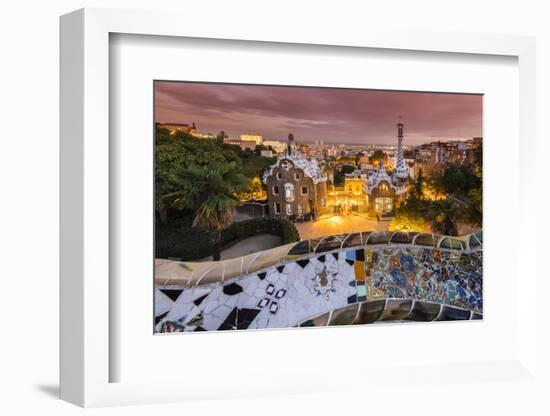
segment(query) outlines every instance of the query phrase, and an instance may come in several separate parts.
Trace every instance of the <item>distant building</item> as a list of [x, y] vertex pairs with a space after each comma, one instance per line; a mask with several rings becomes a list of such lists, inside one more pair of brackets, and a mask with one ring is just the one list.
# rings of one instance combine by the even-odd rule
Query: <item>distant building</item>
[[424, 144], [418, 147], [415, 152], [415, 175], [421, 168], [423, 173], [429, 175], [437, 171], [442, 171], [447, 165], [457, 165], [473, 163], [475, 158], [474, 153], [476, 148], [482, 145], [482, 137], [477, 137], [469, 140], [457, 140], [445, 142], [438, 141]]
[[248, 150], [254, 151], [256, 147], [256, 143], [252, 141], [247, 141], [237, 140], [226, 138], [225, 137], [223, 143], [231, 145], [235, 145], [239, 146], [242, 150], [250, 149]]
[[289, 134], [287, 151], [278, 158], [276, 163], [264, 174], [263, 181], [267, 188], [270, 217], [292, 219], [310, 214], [314, 218], [327, 210], [327, 176], [320, 168], [316, 159], [308, 158], [298, 150], [292, 134]]
[[345, 174], [344, 183], [344, 193], [346, 205], [349, 205], [352, 211], [363, 211], [366, 206], [367, 199], [364, 186], [366, 181], [368, 180], [368, 174], [366, 170], [360, 169], [356, 169], [354, 172]]
[[263, 140], [262, 144], [266, 147], [270, 147], [278, 154], [284, 153], [286, 151], [287, 145], [284, 143], [279, 141], [273, 140]]
[[315, 156], [315, 152], [313, 148], [306, 144], [300, 144], [298, 150], [308, 157], [313, 157]]
[[262, 144], [262, 137], [261, 135], [253, 134], [244, 134], [240, 136], [240, 140], [243, 141], [251, 142], [255, 142], [256, 145]]
[[359, 158], [358, 163], [359, 161], [359, 166], [362, 168], [368, 168], [369, 166], [373, 166], [370, 163], [370, 158], [368, 154], [362, 154]]
[[262, 151], [260, 153], [262, 157], [266, 157], [270, 158], [273, 157], [273, 151], [268, 149], [264, 150], [260, 150]]
[[326, 157], [336, 157], [340, 156], [340, 152], [338, 148], [337, 147], [333, 145], [326, 149], [325, 150]]
[[[404, 163], [404, 166], [409, 176], [413, 177], [414, 178], [416, 174], [415, 171], [415, 159], [405, 158], [403, 159]], [[387, 166], [392, 170], [396, 168], [398, 159], [397, 154], [393, 156], [388, 157], [387, 162]]]
[[209, 133], [204, 133], [198, 132], [192, 133], [190, 132], [189, 134], [197, 138], [204, 139], [216, 139], [217, 137], [216, 135]]
[[161, 128], [168, 129], [171, 135], [175, 135], [179, 131], [197, 138], [204, 139], [213, 139], [217, 137], [213, 134], [207, 133], [203, 133], [198, 131], [194, 122], [191, 125], [183, 123], [156, 123], [157, 128]]
[[156, 123], [156, 127], [161, 128], [168, 129], [173, 136], [176, 132], [178, 132], [189, 133], [193, 127], [188, 124], [180, 123]]
[[373, 173], [377, 170], [377, 166], [376, 166], [372, 164], [361, 164], [361, 169], [360, 167], [361, 172], [363, 172], [367, 174], [367, 178], [371, 173]]

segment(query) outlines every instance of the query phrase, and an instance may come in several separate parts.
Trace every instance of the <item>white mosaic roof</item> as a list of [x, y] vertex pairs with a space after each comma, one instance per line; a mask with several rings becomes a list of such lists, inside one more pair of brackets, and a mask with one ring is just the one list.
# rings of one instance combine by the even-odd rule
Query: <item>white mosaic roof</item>
[[391, 185], [392, 185], [392, 181], [385, 168], [383, 164], [381, 163], [380, 162], [378, 170], [370, 175], [367, 182], [369, 188], [371, 189], [377, 186], [380, 182], [384, 180], [386, 181]]
[[278, 157], [277, 162], [273, 165], [270, 168], [263, 176], [263, 182], [266, 183], [268, 177], [272, 175], [274, 168], [278, 166], [285, 160], [291, 161], [295, 167], [301, 169], [304, 173], [305, 176], [311, 178], [315, 184], [326, 181], [328, 177], [321, 169], [316, 158], [308, 158], [302, 153], [295, 150], [290, 154], [286, 154]]
[[382, 162], [379, 166], [378, 170], [370, 175], [366, 183], [365, 190], [369, 195], [374, 188], [378, 186], [380, 182], [384, 181], [388, 182], [391, 187], [397, 194], [401, 194], [406, 192], [406, 188], [404, 184], [402, 184], [400, 179], [394, 176], [390, 177], [387, 172]]

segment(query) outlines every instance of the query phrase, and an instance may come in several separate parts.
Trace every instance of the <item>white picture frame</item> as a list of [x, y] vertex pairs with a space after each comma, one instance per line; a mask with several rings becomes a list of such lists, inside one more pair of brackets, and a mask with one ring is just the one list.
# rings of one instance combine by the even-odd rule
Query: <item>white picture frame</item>
[[[213, 382], [211, 391], [204, 391], [204, 385], [195, 382], [194, 375], [175, 381], [112, 382], [111, 366], [120, 359], [110, 345], [115, 335], [110, 321], [116, 308], [111, 293], [116, 291], [109, 277], [116, 265], [116, 259], [110, 258], [110, 229], [113, 219], [110, 215], [110, 173], [113, 169], [109, 145], [110, 128], [109, 119], [110, 80], [109, 69], [110, 34], [121, 34], [215, 39], [292, 44], [434, 52], [445, 54], [502, 55], [518, 58], [519, 82], [519, 188], [512, 191], [517, 197], [520, 217], [517, 224], [524, 232], [517, 237], [516, 260], [522, 267], [522, 280], [531, 290], [536, 287], [537, 276], [534, 254], [528, 243], [536, 240], [536, 218], [528, 209], [536, 194], [535, 184], [529, 180], [529, 155], [536, 146], [535, 57], [535, 39], [528, 37], [464, 33], [441, 33], [353, 28], [330, 34], [312, 25], [306, 30], [290, 27], [282, 31], [278, 24], [269, 23], [244, 35], [235, 32], [229, 27], [206, 27], [199, 22], [188, 18], [185, 26], [180, 25], [184, 17], [177, 14], [97, 9], [82, 9], [61, 17], [61, 329], [61, 398], [83, 407], [193, 400], [199, 398], [240, 396], [239, 385], [229, 387]], [[414, 367], [385, 367], [369, 370], [369, 377], [387, 388], [395, 377], [412, 378], [409, 384], [426, 382], [428, 373], [451, 371], [461, 377], [467, 368], [473, 378], [469, 381], [463, 376], [462, 382], [478, 383], [502, 379], [520, 382], [527, 380], [538, 384], [536, 354], [537, 342], [536, 299], [525, 300], [526, 289], [519, 287], [513, 317], [519, 323], [515, 351], [506, 360], [457, 363], [451, 360], [436, 365], [419, 363]], [[280, 393], [306, 393], [325, 389], [315, 373], [294, 375], [271, 373], [271, 386], [281, 385]], [[247, 394], [278, 394], [258, 386], [252, 391], [248, 385]], [[350, 388], [350, 383], [338, 382], [332, 388], [338, 390]], [[336, 369], [329, 373], [338, 380], [345, 372]], [[280, 341], [280, 330], [264, 334]]]

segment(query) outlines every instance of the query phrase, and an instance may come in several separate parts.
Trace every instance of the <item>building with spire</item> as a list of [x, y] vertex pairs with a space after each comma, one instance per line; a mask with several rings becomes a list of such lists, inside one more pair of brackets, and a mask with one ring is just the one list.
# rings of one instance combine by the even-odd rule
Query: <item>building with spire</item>
[[404, 125], [401, 121], [397, 124], [398, 130], [398, 143], [396, 168], [390, 177], [385, 168], [383, 161], [379, 162], [378, 169], [370, 175], [365, 183], [366, 202], [370, 213], [378, 215], [385, 215], [389, 214], [402, 203], [406, 196], [408, 172], [404, 164], [403, 147], [403, 133]]
[[287, 149], [268, 170], [263, 177], [263, 182], [267, 188], [270, 217], [286, 219], [293, 219], [306, 216], [315, 218], [327, 210], [327, 176], [320, 167], [316, 159], [307, 157], [299, 151], [293, 135], [289, 133]]

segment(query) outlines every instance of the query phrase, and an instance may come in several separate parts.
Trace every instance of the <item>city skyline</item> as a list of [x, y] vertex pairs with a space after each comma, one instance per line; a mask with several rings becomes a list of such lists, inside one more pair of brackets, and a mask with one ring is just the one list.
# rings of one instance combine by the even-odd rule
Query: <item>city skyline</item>
[[238, 139], [241, 134], [259, 134], [266, 139], [285, 141], [289, 133], [293, 133], [298, 140], [307, 144], [322, 140], [328, 144], [367, 144], [390, 145], [395, 144], [396, 132], [395, 126], [400, 115], [405, 125], [405, 145], [416, 145], [433, 140], [482, 137], [482, 95], [446, 93], [412, 92], [311, 87], [300, 87], [155, 81], [155, 121], [162, 123], [196, 123], [199, 132], [216, 134], [223, 130], [230, 138]]

